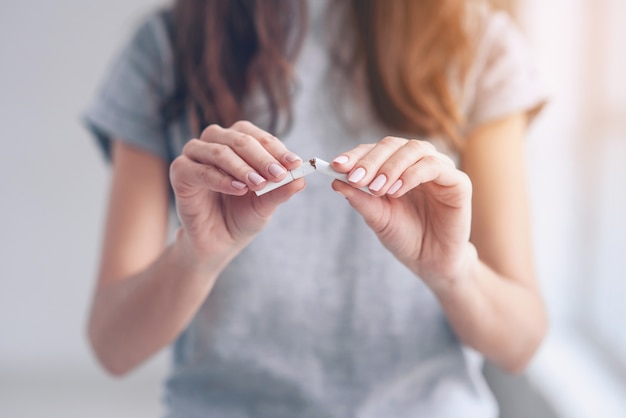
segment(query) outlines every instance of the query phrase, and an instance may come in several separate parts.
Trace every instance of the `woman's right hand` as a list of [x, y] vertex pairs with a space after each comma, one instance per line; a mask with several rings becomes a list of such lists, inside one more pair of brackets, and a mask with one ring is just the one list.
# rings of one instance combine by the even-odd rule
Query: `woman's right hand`
[[260, 197], [250, 191], [262, 190], [267, 181], [276, 182], [281, 180], [287, 175], [287, 171], [298, 167], [302, 162], [301, 158], [288, 150], [280, 140], [249, 122], [240, 120], [227, 129], [214, 124], [206, 128], [199, 139], [193, 139], [186, 144], [181, 155], [170, 165], [170, 181], [176, 197], [177, 212], [182, 226], [178, 236], [182, 234], [200, 260], [225, 256], [239, 251], [266, 225], [277, 206], [305, 187], [301, 178]]
[[169, 180], [176, 196], [176, 204], [181, 224], [175, 243], [165, 248], [168, 197], [166, 163], [158, 157], [117, 139], [113, 143], [113, 179], [101, 268], [89, 322], [89, 339], [99, 360], [111, 372], [117, 375], [126, 373], [160, 349], [169, 344], [186, 328], [210, 293], [221, 271], [267, 223], [277, 206], [304, 187], [304, 180], [300, 179], [259, 197], [252, 192], [263, 188], [266, 181], [278, 181], [303, 162], [287, 150], [279, 140], [248, 122], [239, 122], [227, 129], [214, 125], [204, 130], [200, 138], [189, 141], [181, 155], [171, 163]]

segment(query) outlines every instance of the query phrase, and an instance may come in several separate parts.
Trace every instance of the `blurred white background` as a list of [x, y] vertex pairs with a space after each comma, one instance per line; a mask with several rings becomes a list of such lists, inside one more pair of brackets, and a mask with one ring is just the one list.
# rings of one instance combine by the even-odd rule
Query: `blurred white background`
[[[31, 1], [4, 0], [0, 5], [0, 133], [4, 146], [0, 156], [0, 378], [0, 417], [147, 417], [160, 415], [161, 382], [167, 369], [167, 353], [163, 353], [123, 380], [110, 379], [96, 366], [84, 339], [84, 326], [95, 274], [108, 185], [107, 167], [93, 141], [79, 123], [79, 115], [93, 95], [110, 62], [145, 13], [162, 2], [153, 0]], [[519, 380], [494, 376], [508, 416], [539, 416], [526, 397], [529, 389], [543, 398], [558, 417], [618, 417], [626, 411], [626, 280], [622, 264], [626, 255], [626, 72], [626, 3], [622, 0], [522, 0], [518, 8], [518, 19], [529, 40], [553, 98], [550, 105], [533, 126], [528, 143], [530, 180], [534, 211], [537, 266], [551, 316], [551, 332], [520, 386]]]

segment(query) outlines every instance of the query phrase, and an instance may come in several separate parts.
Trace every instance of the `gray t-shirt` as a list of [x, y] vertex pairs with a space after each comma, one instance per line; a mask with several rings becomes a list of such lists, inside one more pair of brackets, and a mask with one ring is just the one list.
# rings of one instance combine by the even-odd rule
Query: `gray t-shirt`
[[[370, 229], [342, 197], [332, 191], [328, 177], [309, 175], [306, 189], [279, 208], [265, 230], [225, 269], [207, 300], [174, 345], [172, 370], [165, 387], [168, 417], [496, 417], [497, 407], [481, 375], [482, 357], [458, 341], [433, 293], [384, 248]], [[116, 137], [166, 160], [178, 154], [191, 135], [184, 116], [165, 124], [162, 107], [174, 90], [173, 55], [164, 21], [155, 14], [145, 21], [115, 62], [99, 94], [85, 114], [86, 122], [106, 150], [111, 138]], [[462, 109], [470, 127], [518, 111], [528, 111], [540, 105], [543, 96], [519, 34], [505, 15], [484, 10], [477, 14], [478, 55], [462, 89]], [[300, 80], [294, 104], [295, 124], [282, 138], [289, 148], [303, 157], [332, 158], [359, 143], [374, 142], [391, 133], [378, 123], [367, 103], [351, 103], [360, 115], [359, 130], [348, 129], [336, 116], [326, 84], [327, 54], [319, 32], [320, 11], [313, 9], [311, 28], [296, 67]], [[438, 147], [449, 152], [444, 144], [435, 140]]]

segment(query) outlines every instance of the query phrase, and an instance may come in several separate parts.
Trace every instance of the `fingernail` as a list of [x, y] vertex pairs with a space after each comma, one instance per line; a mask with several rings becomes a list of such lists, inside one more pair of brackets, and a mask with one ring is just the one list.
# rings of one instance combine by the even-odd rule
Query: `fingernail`
[[334, 163], [340, 164], [344, 164], [348, 162], [349, 160], [348, 156], [342, 155], [333, 160]]
[[277, 177], [287, 172], [286, 171], [283, 167], [282, 167], [275, 163], [272, 163], [269, 167], [268, 171], [269, 171], [272, 176]]
[[388, 194], [393, 194], [398, 191], [401, 187], [403, 183], [401, 179], [398, 179], [390, 188], [387, 193]]
[[250, 182], [251, 181], [253, 184], [258, 185], [259, 185], [266, 181], [264, 178], [257, 173], [255, 172], [249, 172], [247, 176]]
[[352, 172], [348, 178], [349, 181], [353, 183], [357, 183], [365, 177], [366, 173], [365, 169], [361, 167], [359, 167], [353, 172]]
[[292, 152], [288, 152], [284, 157], [286, 161], [293, 163], [293, 162], [302, 161], [301, 157]]
[[378, 191], [384, 186], [387, 181], [387, 177], [383, 174], [378, 175], [375, 180], [370, 184], [369, 189], [373, 191]]
[[241, 190], [245, 189], [248, 186], [244, 183], [236, 180], [233, 180], [231, 183], [232, 187], [236, 189]]

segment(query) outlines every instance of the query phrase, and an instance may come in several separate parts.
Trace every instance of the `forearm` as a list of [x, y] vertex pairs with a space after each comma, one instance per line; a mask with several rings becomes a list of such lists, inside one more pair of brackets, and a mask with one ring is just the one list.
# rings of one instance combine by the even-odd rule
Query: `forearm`
[[445, 286], [438, 286], [433, 289], [443, 308], [450, 323], [461, 340], [466, 344], [482, 353], [489, 359], [508, 372], [519, 372], [527, 365], [544, 337], [547, 327], [547, 319], [543, 302], [537, 289], [527, 287], [512, 279], [501, 276], [480, 260], [475, 255], [463, 275], [456, 280], [447, 282]]
[[234, 256], [234, 252], [222, 253], [199, 262], [185, 244], [183, 234], [179, 232], [175, 243], [165, 249], [161, 256], [145, 270], [133, 276], [101, 284], [96, 291], [89, 322], [89, 339], [98, 358], [104, 367], [113, 374], [119, 375], [124, 374], [162, 348], [170, 344], [186, 327], [210, 292], [218, 275], [230, 259]]

